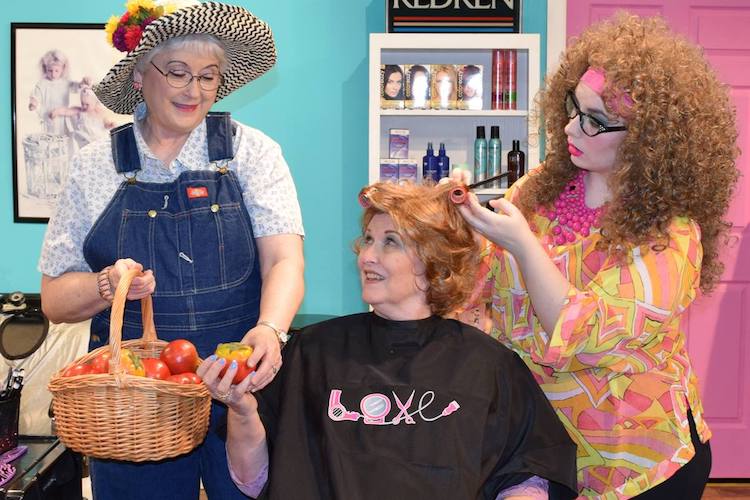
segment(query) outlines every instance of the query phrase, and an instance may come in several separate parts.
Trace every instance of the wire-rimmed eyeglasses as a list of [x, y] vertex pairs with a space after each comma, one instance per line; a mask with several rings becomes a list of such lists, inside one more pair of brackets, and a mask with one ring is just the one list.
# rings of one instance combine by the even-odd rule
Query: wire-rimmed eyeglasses
[[206, 91], [212, 91], [217, 89], [221, 84], [223, 80], [221, 73], [216, 72], [194, 75], [186, 71], [173, 69], [169, 69], [166, 73], [163, 71], [151, 61], [152, 66], [166, 79], [169, 85], [175, 88], [185, 88], [195, 79], [197, 78], [200, 88]]

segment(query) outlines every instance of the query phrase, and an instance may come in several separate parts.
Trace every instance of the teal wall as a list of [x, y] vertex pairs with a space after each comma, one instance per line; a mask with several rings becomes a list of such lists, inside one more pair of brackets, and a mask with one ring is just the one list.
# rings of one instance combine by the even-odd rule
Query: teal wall
[[[307, 291], [301, 312], [341, 314], [363, 310], [355, 264], [350, 243], [357, 236], [359, 209], [356, 198], [359, 189], [367, 183], [368, 112], [367, 99], [368, 33], [385, 32], [385, 0], [300, 0], [275, 2], [256, 0], [232, 0], [268, 22], [273, 29], [278, 47], [279, 63], [271, 72], [217, 104], [216, 109], [231, 111], [236, 119], [262, 130], [281, 144], [297, 186], [307, 235], [305, 245]], [[17, 290], [38, 292], [40, 279], [36, 266], [46, 225], [13, 223], [11, 111], [3, 106], [0, 118], [0, 160], [0, 292]], [[6, 2], [0, 12], [0, 67], [7, 76], [10, 72], [10, 22], [104, 22], [110, 15], [124, 12], [124, 1], [104, 0], [35, 0], [27, 2]], [[542, 33], [542, 72], [545, 60], [546, 0], [524, 0], [522, 27], [525, 32]], [[10, 77], [0, 78], [0, 102], [10, 103]]]

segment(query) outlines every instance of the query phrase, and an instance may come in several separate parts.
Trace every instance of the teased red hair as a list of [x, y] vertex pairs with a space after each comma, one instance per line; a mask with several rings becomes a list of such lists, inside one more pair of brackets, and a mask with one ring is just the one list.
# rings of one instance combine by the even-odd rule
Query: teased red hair
[[[475, 283], [480, 248], [471, 228], [460, 214], [456, 206], [450, 199], [450, 193], [456, 186], [451, 183], [440, 185], [420, 185], [409, 183], [399, 185], [392, 183], [377, 183], [362, 190], [360, 200], [366, 208], [362, 218], [363, 233], [374, 215], [383, 213], [391, 217], [397, 229], [425, 266], [425, 277], [429, 284], [426, 298], [434, 315], [444, 315], [458, 307], [468, 299]], [[358, 239], [354, 252], [359, 253], [361, 243]]]

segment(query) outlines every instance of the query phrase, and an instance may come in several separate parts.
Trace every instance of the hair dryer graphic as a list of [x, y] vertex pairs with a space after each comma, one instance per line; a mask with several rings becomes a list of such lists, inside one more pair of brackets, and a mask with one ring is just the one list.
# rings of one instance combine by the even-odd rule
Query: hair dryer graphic
[[358, 421], [362, 416], [359, 412], [349, 411], [340, 403], [341, 390], [333, 389], [330, 394], [328, 409], [328, 417], [335, 421]]

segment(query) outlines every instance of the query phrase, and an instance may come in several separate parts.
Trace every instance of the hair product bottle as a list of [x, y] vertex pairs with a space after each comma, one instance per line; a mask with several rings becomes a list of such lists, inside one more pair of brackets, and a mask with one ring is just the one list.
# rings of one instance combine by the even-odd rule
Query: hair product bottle
[[487, 172], [487, 151], [488, 147], [485, 135], [485, 126], [477, 126], [476, 138], [474, 144], [474, 172], [473, 179], [475, 183], [486, 178]]
[[526, 174], [525, 173], [525, 154], [520, 148], [520, 140], [516, 140], [516, 143], [515, 148], [518, 153], [519, 165], [519, 177], [521, 177]]
[[512, 140], [513, 147], [512, 150], [508, 152], [507, 156], [508, 166], [508, 188], [520, 177], [524, 175], [525, 169], [525, 153], [520, 150], [520, 140]]
[[437, 158], [437, 163], [439, 178], [449, 177], [450, 173], [450, 158], [446, 154], [445, 146], [442, 141], [439, 145], [439, 152]]
[[493, 49], [492, 54], [491, 83], [491, 109], [495, 110], [499, 109], [503, 109], [503, 86], [504, 64], [504, 56], [506, 51], [503, 49]]
[[433, 181], [437, 183], [440, 179], [438, 169], [437, 158], [434, 154], [434, 151], [432, 142], [428, 142], [426, 153], [423, 159], [422, 163], [423, 167], [422, 174], [424, 179]]
[[504, 109], [509, 109], [513, 110], [517, 109], [517, 77], [516, 73], [517, 63], [517, 51], [514, 49], [510, 49], [506, 51], [505, 58], [505, 74], [503, 79], [504, 89]]
[[[491, 137], [488, 144], [488, 165], [487, 178], [501, 174], [501, 143], [499, 126], [491, 126]], [[494, 181], [487, 187], [496, 188], [500, 187], [500, 181]]]

